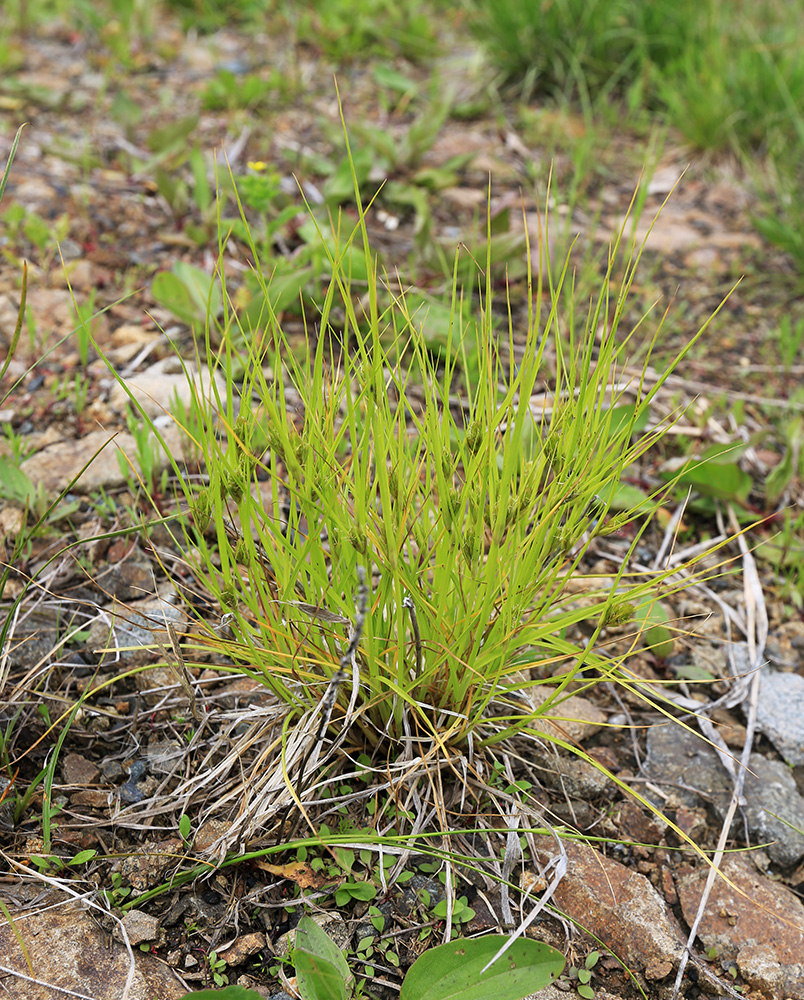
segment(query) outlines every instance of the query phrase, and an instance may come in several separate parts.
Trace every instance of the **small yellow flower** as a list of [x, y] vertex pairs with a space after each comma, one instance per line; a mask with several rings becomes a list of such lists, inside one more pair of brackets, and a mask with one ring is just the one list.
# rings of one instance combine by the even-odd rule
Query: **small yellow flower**
[[267, 169], [267, 164], [263, 161], [249, 161], [247, 164], [248, 168], [256, 172], [261, 172]]

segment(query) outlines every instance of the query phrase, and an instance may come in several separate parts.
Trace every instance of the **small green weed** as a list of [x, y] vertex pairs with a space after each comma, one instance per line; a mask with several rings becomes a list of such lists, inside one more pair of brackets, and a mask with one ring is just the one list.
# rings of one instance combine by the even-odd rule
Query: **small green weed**
[[31, 855], [31, 863], [40, 871], [53, 874], [77, 868], [88, 863], [97, 855], [97, 851], [93, 849], [87, 849], [77, 853], [73, 858], [65, 859], [53, 854], [45, 855]]
[[209, 110], [233, 111], [243, 109], [256, 110], [268, 103], [272, 97], [278, 96], [289, 97], [291, 92], [286, 79], [278, 70], [273, 71], [266, 77], [256, 74], [236, 74], [223, 68], [210, 80], [202, 94], [202, 105]]
[[592, 951], [587, 957], [582, 967], [572, 966], [559, 978], [558, 983], [563, 985], [565, 989], [569, 987], [573, 989], [577, 995], [585, 1000], [594, 1000], [595, 993], [591, 983], [594, 969], [600, 958], [600, 952]]
[[222, 987], [227, 985], [229, 981], [225, 971], [227, 964], [225, 960], [219, 957], [213, 949], [206, 957], [206, 963], [210, 974], [214, 982], [217, 987]]
[[134, 439], [136, 464], [132, 464], [131, 460], [122, 452], [118, 452], [118, 460], [121, 471], [133, 488], [141, 487], [150, 495], [158, 492], [163, 495], [167, 489], [168, 469], [163, 469], [162, 446], [159, 438], [154, 435], [152, 427], [148, 421], [142, 419], [130, 404], [127, 409], [126, 421], [128, 430]]

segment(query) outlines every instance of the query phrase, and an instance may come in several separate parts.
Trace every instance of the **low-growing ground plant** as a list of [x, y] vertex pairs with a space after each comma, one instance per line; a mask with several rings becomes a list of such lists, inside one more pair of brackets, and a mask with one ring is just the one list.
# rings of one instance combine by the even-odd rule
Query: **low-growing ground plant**
[[[563, 971], [564, 959], [560, 952], [542, 943], [526, 939], [516, 942], [503, 959], [497, 959], [494, 952], [507, 942], [507, 938], [491, 935], [480, 939], [464, 940], [430, 949], [411, 966], [402, 984], [400, 1000], [452, 1000], [460, 995], [479, 998], [492, 995], [498, 1000], [517, 1000], [550, 984]], [[325, 932], [310, 917], [303, 917], [295, 932], [295, 945], [290, 954], [296, 973], [298, 990], [303, 1000], [341, 1000], [360, 995], [343, 954]], [[220, 991], [204, 990], [186, 994], [184, 1000], [254, 1000], [260, 995], [242, 987], [229, 987]]]

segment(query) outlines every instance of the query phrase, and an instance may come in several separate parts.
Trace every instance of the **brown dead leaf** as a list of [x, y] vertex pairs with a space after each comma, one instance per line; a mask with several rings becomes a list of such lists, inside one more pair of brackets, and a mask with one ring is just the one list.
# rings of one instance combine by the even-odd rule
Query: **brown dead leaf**
[[315, 873], [309, 864], [301, 862], [290, 863], [285, 865], [274, 865], [261, 861], [254, 862], [257, 867], [283, 878], [289, 879], [295, 882], [302, 888], [319, 888], [326, 884], [329, 880], [326, 875]]

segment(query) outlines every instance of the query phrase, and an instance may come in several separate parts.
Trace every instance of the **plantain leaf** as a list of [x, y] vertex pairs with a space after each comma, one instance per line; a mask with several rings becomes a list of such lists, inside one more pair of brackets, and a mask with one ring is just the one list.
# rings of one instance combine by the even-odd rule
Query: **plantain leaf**
[[556, 950], [545, 944], [524, 938], [518, 940], [485, 972], [481, 971], [509, 939], [501, 935], [492, 935], [481, 938], [454, 941], [428, 950], [411, 967], [402, 985], [400, 1000], [518, 1000], [549, 985], [564, 969], [564, 957]]
[[343, 953], [326, 933], [311, 918], [303, 916], [296, 929], [295, 947], [292, 951], [292, 959], [296, 970], [299, 988], [303, 1000], [345, 1000], [346, 992], [346, 983], [349, 976], [349, 970]]

